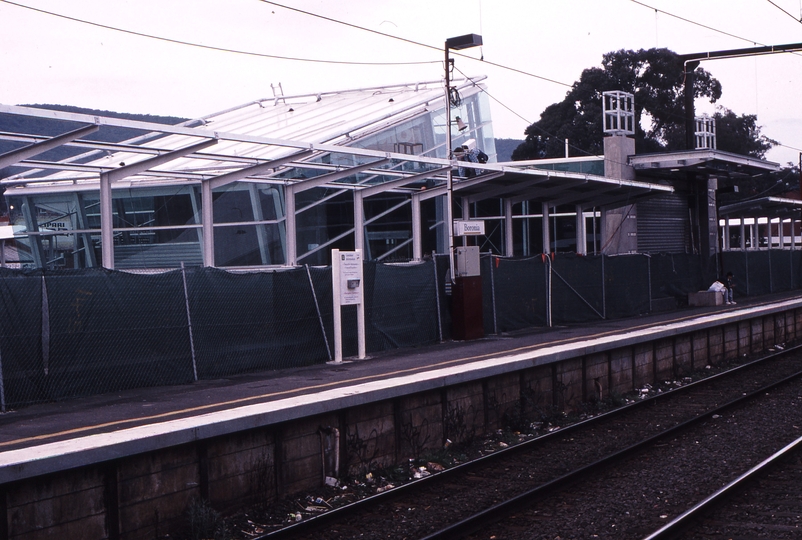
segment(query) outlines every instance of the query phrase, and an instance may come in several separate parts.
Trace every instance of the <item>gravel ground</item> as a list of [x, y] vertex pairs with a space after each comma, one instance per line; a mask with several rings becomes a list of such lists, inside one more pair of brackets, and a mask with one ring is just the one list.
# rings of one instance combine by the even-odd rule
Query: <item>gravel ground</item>
[[[780, 417], [802, 426], [802, 419], [794, 415], [777, 415], [775, 410], [796, 409], [797, 402], [791, 405], [775, 403], [765, 419], [759, 419], [756, 427], [747, 427], [746, 421], [751, 415], [739, 414], [709, 421], [710, 437], [699, 435], [693, 440], [676, 439], [662, 443], [646, 459], [653, 469], [633, 466], [592, 481], [601, 491], [589, 491], [583, 499], [581, 488], [569, 492], [578, 498], [559, 498], [552, 504], [540, 504], [534, 509], [503, 520], [505, 528], [476, 538], [520, 538], [638, 538], [685, 510], [685, 503], [705, 491], [704, 485], [714, 483], [711, 492], [726, 480], [710, 475], [722, 462], [727, 470], [762, 457], [765, 446], [773, 444], [772, 437], [757, 429], [770, 429]], [[633, 421], [611, 421], [580, 436], [555, 434], [552, 443], [535, 452], [518, 456], [497, 468], [480, 469], [462, 479], [437, 483], [416, 493], [411, 500], [399, 499], [381, 504], [373, 513], [362, 516], [355, 522], [334, 525], [307, 538], [419, 538], [475, 511], [597, 459], [603, 455], [631, 443], [630, 438], [642, 437], [633, 427]], [[337, 488], [324, 488], [243, 512], [225, 522], [225, 533], [218, 515], [210, 520], [220, 525], [214, 538], [252, 538], [294, 521], [353, 501], [408, 481], [413, 475], [424, 475], [532, 438], [533, 434], [499, 431], [469, 445], [437, 453], [415, 463], [373, 473], [367, 477], [349, 479]], [[559, 414], [533, 425], [535, 434], [543, 434], [581, 417], [568, 418]], [[647, 410], [644, 430], [657, 431], [680, 419], [657, 420]], [[677, 471], [698, 471], [697, 475], [682, 480]], [[611, 404], [598, 404], [607, 409]]]

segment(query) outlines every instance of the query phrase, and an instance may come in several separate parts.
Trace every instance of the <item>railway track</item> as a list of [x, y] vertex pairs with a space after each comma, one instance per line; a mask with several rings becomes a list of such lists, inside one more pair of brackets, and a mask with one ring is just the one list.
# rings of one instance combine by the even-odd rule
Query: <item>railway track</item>
[[665, 540], [687, 537], [701, 537], [712, 540], [720, 539], [769, 537], [773, 539], [795, 539], [802, 536], [802, 487], [802, 436], [788, 445], [650, 535], [644, 540]]
[[[598, 479], [598, 471], [605, 462], [618, 461], [650, 444], [668, 451], [668, 460], [676, 446], [666, 435], [667, 430], [684, 428], [712, 417], [719, 406], [755, 393], [766, 393], [765, 387], [785, 377], [797, 377], [800, 363], [788, 350], [741, 367], [572, 426], [487, 457], [407, 485], [403, 487], [317, 517], [259, 538], [454, 538], [467, 533], [489, 519], [495, 524], [512, 508], [521, 508], [522, 499], [541, 496], [545, 492], [552, 492], [584, 476]], [[648, 495], [644, 492], [641, 496], [659, 510], [656, 526], [636, 525], [636, 537], [644, 536], [683, 511], [658, 493]], [[568, 524], [557, 525], [556, 516], [571, 514], [560, 509], [559, 505], [578, 504], [564, 501], [550, 512], [533, 511], [539, 531], [546, 522], [555, 524], [557, 532], [565, 539]], [[518, 512], [500, 520], [516, 529], [525, 528]], [[622, 526], [613, 526], [611, 531], [599, 529], [601, 536], [632, 529], [629, 518], [624, 517]], [[621, 496], [609, 490], [603, 499], [616, 502]], [[594, 533], [584, 534], [597, 526], [592, 524], [576, 537], [592, 537]], [[501, 537], [515, 537], [515, 533], [504, 533]]]

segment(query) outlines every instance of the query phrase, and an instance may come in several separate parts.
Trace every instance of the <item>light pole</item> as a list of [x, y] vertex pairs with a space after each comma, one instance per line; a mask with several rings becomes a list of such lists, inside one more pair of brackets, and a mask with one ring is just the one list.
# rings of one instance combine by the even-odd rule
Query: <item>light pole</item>
[[[452, 160], [451, 119], [451, 111], [450, 73], [451, 61], [449, 54], [450, 49], [460, 50], [482, 45], [482, 36], [475, 34], [469, 34], [457, 37], [449, 38], [445, 41], [445, 99], [446, 121], [446, 145], [447, 159]], [[447, 172], [446, 214], [445, 218], [448, 238], [450, 280], [454, 281], [456, 270], [454, 266], [454, 227], [452, 214], [453, 210], [453, 189], [452, 166]]]

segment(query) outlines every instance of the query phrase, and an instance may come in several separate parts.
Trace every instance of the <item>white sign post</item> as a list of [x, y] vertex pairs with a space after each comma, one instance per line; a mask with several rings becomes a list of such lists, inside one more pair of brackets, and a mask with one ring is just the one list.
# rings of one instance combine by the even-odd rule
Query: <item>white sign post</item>
[[341, 309], [343, 305], [357, 305], [358, 345], [358, 357], [363, 360], [366, 356], [364, 310], [364, 288], [362, 250], [348, 251], [341, 251], [337, 249], [332, 249], [332, 288], [334, 313], [333, 313], [335, 352], [334, 363], [342, 363], [343, 359], [342, 346], [342, 314]]

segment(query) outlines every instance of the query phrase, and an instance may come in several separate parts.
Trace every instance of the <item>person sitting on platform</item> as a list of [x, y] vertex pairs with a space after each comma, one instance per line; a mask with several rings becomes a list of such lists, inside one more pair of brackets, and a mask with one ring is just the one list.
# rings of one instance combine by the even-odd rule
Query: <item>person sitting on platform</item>
[[732, 272], [727, 272], [724, 283], [725, 287], [724, 293], [725, 299], [725, 304], [737, 304], [733, 299], [733, 290], [735, 286], [734, 281], [734, 276]]

